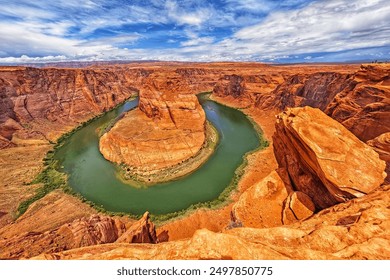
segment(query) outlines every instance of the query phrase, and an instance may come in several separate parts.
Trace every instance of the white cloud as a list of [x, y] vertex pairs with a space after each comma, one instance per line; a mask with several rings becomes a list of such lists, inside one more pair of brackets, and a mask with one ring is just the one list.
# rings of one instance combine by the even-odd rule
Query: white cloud
[[67, 57], [62, 55], [58, 56], [54, 56], [36, 57], [30, 57], [26, 55], [22, 55], [21, 57], [10, 57], [0, 58], [0, 63], [25, 63], [44, 62], [53, 62], [66, 61], [67, 59]]
[[197, 38], [191, 39], [187, 41], [181, 43], [181, 46], [185, 47], [190, 46], [201, 45], [206, 44], [210, 44], [214, 42], [214, 38], [212, 37], [201, 37]]
[[289, 54], [300, 54], [318, 52], [334, 52], [352, 49], [385, 46], [390, 44], [390, 7], [386, 1], [350, 1], [332, 0], [317, 2], [299, 10], [295, 10], [275, 13], [266, 18], [262, 23], [239, 30], [232, 39], [228, 39], [224, 43], [225, 47], [234, 48], [247, 46], [246, 53], [265, 55], [271, 53], [276, 55]]
[[[327, 53], [348, 53], [348, 57], [361, 56], [387, 56], [390, 45], [390, 6], [387, 0], [320, 0], [304, 6], [304, 0], [292, 0], [279, 2], [268, 0], [226, 0], [227, 4], [219, 10], [208, 1], [179, 1], [169, 0], [164, 3], [154, 0], [153, 4], [141, 6], [140, 1], [131, 1], [132, 5], [104, 8], [107, 0], [95, 1], [63, 0], [54, 2], [38, 0], [33, 2], [20, 0], [24, 4], [23, 8], [7, 2], [0, 6], [0, 57], [0, 62], [8, 61], [21, 62], [41, 60], [95, 60], [126, 59], [137, 60], [144, 59], [209, 61], [218, 60], [247, 60], [260, 59], [267, 60], [294, 59], [294, 56], [316, 59]], [[157, 41], [157, 37], [163, 43], [176, 43], [177, 48], [136, 48], [138, 42], [143, 42], [149, 39]], [[163, 28], [149, 31], [147, 22], [156, 27], [160, 24], [176, 24], [175, 28], [169, 31]], [[372, 48], [387, 47], [382, 54], [373, 52]], [[2, 17], [1, 13], [20, 18], [13, 21]], [[238, 28], [234, 35], [228, 35], [231, 27]], [[104, 30], [103, 35], [96, 35], [97, 30]], [[269, 13], [267, 17], [258, 16], [262, 13]], [[342, 54], [332, 56], [340, 60]], [[65, 16], [65, 12], [60, 9], [66, 10], [70, 14]], [[131, 49], [125, 49], [129, 45], [133, 45]], [[288, 7], [279, 10], [280, 6]], [[290, 7], [301, 7], [291, 10]], [[366, 48], [371, 51], [361, 51]], [[220, 30], [222, 35], [217, 35]]]
[[210, 11], [210, 8], [206, 7], [200, 7], [195, 9], [191, 11], [187, 11], [187, 10], [180, 7], [176, 1], [170, 0], [165, 3], [165, 6], [167, 10], [168, 16], [175, 21], [180, 25], [190, 25], [199, 26], [211, 17], [212, 11]]

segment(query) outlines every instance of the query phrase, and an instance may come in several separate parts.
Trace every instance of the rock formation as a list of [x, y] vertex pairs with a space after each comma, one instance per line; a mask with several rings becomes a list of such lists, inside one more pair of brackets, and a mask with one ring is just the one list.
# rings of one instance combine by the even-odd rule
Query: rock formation
[[386, 184], [390, 184], [390, 132], [386, 132], [388, 133], [384, 133], [377, 137], [373, 139], [368, 141], [367, 144], [373, 147], [376, 152], [378, 153], [380, 158], [386, 162], [386, 170], [387, 176], [385, 180]]
[[86, 247], [57, 253], [43, 254], [34, 259], [172, 259], [291, 259], [312, 259], [316, 260], [331, 259], [390, 259], [390, 244], [388, 230], [390, 225], [388, 204], [390, 204], [390, 186], [384, 186], [363, 197], [339, 204], [321, 211], [305, 221], [297, 222], [291, 225], [260, 229], [243, 227], [231, 229], [221, 233], [216, 233], [203, 229], [199, 230], [189, 239], [158, 244], [151, 246], [142, 246], [131, 244], [122, 244], [118, 243]]
[[[390, 186], [381, 184], [384, 177], [384, 164], [372, 150], [353, 136], [349, 130], [376, 150], [389, 169], [389, 64], [355, 65], [303, 65], [273, 66], [256, 63], [216, 63], [206, 64], [164, 63], [153, 63], [113, 65], [104, 64], [76, 69], [62, 68], [0, 67], [0, 206], [0, 258], [77, 259], [390, 259], [389, 222]], [[49, 143], [89, 118], [113, 107], [137, 91], [140, 96], [140, 108], [129, 113], [107, 134], [129, 129], [133, 142], [137, 141], [143, 158], [153, 164], [169, 165], [191, 156], [193, 148], [199, 147], [198, 139], [190, 139], [191, 146], [181, 149], [176, 135], [182, 137], [204, 130], [204, 117], [194, 94], [211, 90], [219, 101], [244, 110], [262, 127], [273, 127], [275, 113], [290, 107], [307, 105], [321, 109], [303, 108], [290, 109], [279, 117], [272, 145], [264, 151], [257, 151], [250, 159], [250, 170], [246, 169], [236, 193], [232, 195], [233, 202], [220, 211], [204, 209], [164, 225], [158, 237], [146, 214], [138, 223], [124, 218], [103, 216], [79, 200], [58, 190], [50, 193], [30, 206], [26, 213], [14, 221], [16, 209], [20, 202], [30, 197], [40, 185], [26, 185], [43, 168], [40, 160], [51, 147]], [[164, 153], [158, 145], [151, 145], [157, 155], [147, 155], [147, 146], [143, 147], [141, 138], [163, 140], [163, 135], [168, 136], [164, 147], [173, 152], [173, 158], [161, 159]], [[118, 155], [129, 153], [131, 146], [120, 150], [108, 144], [130, 140], [123, 138], [126, 132], [122, 131], [107, 144], [107, 154]], [[271, 159], [266, 173], [262, 174], [264, 161], [253, 162], [262, 153]], [[190, 224], [191, 229], [175, 233], [175, 228]], [[230, 209], [234, 221], [228, 228]], [[323, 115], [320, 110], [341, 123], [342, 125]], [[158, 244], [131, 244], [127, 242], [146, 242]], [[272, 146], [280, 167], [274, 162]], [[164, 243], [170, 236], [176, 240]], [[268, 171], [278, 169], [268, 176]], [[271, 128], [266, 135], [273, 134]], [[205, 222], [206, 219], [219, 221]]]
[[288, 195], [288, 193], [284, 183], [275, 170], [270, 175], [251, 187], [242, 194], [237, 202], [232, 209], [233, 221], [240, 221], [244, 227], [255, 227], [259, 228], [266, 227], [272, 227], [282, 225], [282, 214], [284, 206], [284, 202]]
[[154, 224], [150, 220], [149, 214], [147, 211], [140, 220], [131, 225], [129, 229], [118, 238], [115, 242], [120, 243], [157, 243], [158, 241]]
[[273, 137], [274, 152], [280, 167], [286, 169], [294, 190], [303, 192], [311, 198], [317, 209], [323, 209], [331, 206], [368, 193], [381, 185], [386, 177], [385, 168], [385, 163], [381, 160], [376, 152], [358, 139], [342, 125], [327, 116], [318, 109], [308, 107], [290, 109], [279, 115], [276, 125], [276, 132]]
[[341, 123], [361, 140], [366, 141], [374, 138], [386, 132], [390, 131], [390, 99], [390, 69], [387, 64], [379, 65], [362, 65], [361, 69], [355, 73], [351, 82], [351, 87], [345, 89], [336, 95], [333, 101], [329, 104], [325, 110], [327, 114]]
[[140, 169], [145, 172], [152, 172], [176, 165], [197, 154], [205, 142], [205, 114], [195, 95], [191, 94], [191, 90], [186, 82], [183, 82], [175, 72], [169, 72], [162, 75], [155, 75], [151, 85], [145, 85], [140, 92], [139, 108], [129, 112], [107, 133], [101, 137], [99, 148], [106, 159], [118, 163], [123, 163], [135, 169]]
[[29, 140], [27, 139], [55, 140], [59, 135], [51, 133], [54, 126], [67, 129], [100, 113], [111, 108], [127, 98], [137, 91], [136, 86], [150, 73], [139, 68], [129, 72], [121, 71], [120, 69], [103, 71], [87, 69], [43, 69], [20, 67], [0, 67], [0, 93], [1, 97], [0, 110], [0, 148], [12, 145], [18, 139]]
[[73, 222], [65, 224], [56, 229], [44, 232], [31, 231], [12, 237], [0, 241], [0, 246], [2, 249], [0, 252], [0, 259], [12, 259], [29, 258], [44, 253], [53, 253], [71, 249], [100, 244], [104, 244], [116, 242], [125, 243], [157, 243], [157, 239], [154, 225], [149, 220], [149, 214], [145, 212], [145, 215], [138, 221], [132, 224], [126, 230], [126, 225], [119, 219], [106, 216], [96, 215], [74, 220]]

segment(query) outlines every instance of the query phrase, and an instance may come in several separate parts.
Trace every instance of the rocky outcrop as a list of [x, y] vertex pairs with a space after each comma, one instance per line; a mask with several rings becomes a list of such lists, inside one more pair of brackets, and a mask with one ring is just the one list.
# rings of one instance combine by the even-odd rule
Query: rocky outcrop
[[124, 231], [124, 224], [109, 217], [94, 215], [88, 218], [84, 218], [76, 220], [71, 223], [63, 225], [56, 230], [44, 232], [44, 233], [33, 231], [14, 237], [0, 241], [0, 245], [3, 249], [0, 255], [0, 259], [13, 259], [28, 258], [46, 252], [58, 252], [81, 247], [114, 242]]
[[116, 240], [117, 243], [157, 243], [158, 239], [156, 235], [156, 230], [154, 224], [150, 220], [149, 214], [147, 211], [140, 220], [131, 225], [129, 229]]
[[358, 71], [343, 71], [340, 69], [336, 71], [329, 71], [325, 72], [321, 71], [311, 73], [304, 69], [296, 69], [297, 74], [290, 70], [288, 73], [280, 73], [282, 79], [271, 92], [263, 91], [256, 95], [256, 106], [263, 109], [274, 108], [281, 110], [291, 107], [309, 106], [323, 110], [327, 114], [341, 123], [352, 132], [361, 140], [366, 141], [374, 138], [383, 133], [390, 131], [390, 126], [387, 120], [390, 119], [390, 77], [390, 68], [389, 64], [373, 64], [371, 65], [362, 65]]
[[[311, 74], [294, 74], [287, 77], [285, 81], [278, 85], [272, 93], [271, 93], [273, 100], [272, 104], [266, 103], [268, 108], [269, 106], [283, 110], [287, 107], [310, 106], [324, 110], [328, 104], [332, 101], [335, 95], [344, 89], [351, 87], [351, 82], [350, 80], [351, 74], [346, 74], [334, 72], [318, 72]], [[264, 103], [265, 101], [262, 95], [259, 95], [256, 102], [257, 106], [264, 108]]]
[[213, 92], [217, 95], [222, 96], [233, 96], [234, 98], [238, 98], [244, 94], [245, 86], [244, 78], [241, 76], [234, 74], [232, 75], [228, 75], [224, 76], [214, 88]]
[[288, 192], [284, 183], [275, 170], [270, 175], [251, 187], [243, 193], [233, 207], [232, 212], [232, 219], [235, 223], [239, 222], [246, 227], [254, 227], [258, 228], [279, 226], [283, 224], [282, 219], [282, 215], [284, 206], [284, 202], [288, 196]]
[[287, 170], [288, 176], [295, 191], [300, 191], [308, 195], [315, 205], [317, 210], [326, 208], [336, 204], [368, 193], [381, 185], [386, 177], [385, 168], [385, 163], [381, 160], [376, 152], [358, 139], [342, 125], [327, 116], [318, 109], [314, 109], [310, 107], [292, 108], [279, 115], [276, 124], [276, 131], [273, 137], [274, 152], [280, 167]]
[[299, 191], [294, 191], [296, 192], [291, 192], [284, 202], [284, 206], [282, 216], [283, 216], [282, 220], [283, 224], [290, 224], [308, 218], [313, 215], [316, 209], [314, 204], [309, 196], [304, 193]]
[[178, 241], [158, 244], [151, 246], [128, 244], [107, 244], [76, 249], [57, 253], [39, 255], [36, 259], [166, 259], [254, 259], [313, 259], [317, 260], [330, 259], [390, 259], [390, 243], [388, 234], [390, 209], [387, 207], [390, 203], [390, 186], [385, 186], [363, 197], [339, 204], [324, 210], [305, 220], [291, 225], [260, 229], [243, 227], [235, 228], [221, 233], [217, 233], [202, 229], [197, 231], [192, 238]]
[[336, 95], [334, 99], [325, 110], [327, 114], [341, 123], [360, 139], [366, 141], [374, 138], [386, 132], [390, 131], [390, 100], [390, 68], [388, 64], [379, 65], [363, 65], [360, 70], [356, 72], [351, 82], [354, 86], [353, 88], [344, 90]]
[[126, 230], [126, 225], [119, 218], [112, 218], [107, 216], [95, 215], [74, 220], [73, 222], [65, 224], [56, 229], [44, 232], [31, 231], [20, 235], [0, 240], [0, 246], [2, 249], [0, 252], [0, 259], [12, 259], [29, 258], [44, 253], [54, 253], [66, 250], [84, 247], [94, 245], [111, 243], [115, 242], [122, 243], [157, 243], [157, 239], [154, 225], [149, 219], [149, 214], [145, 213], [143, 217], [138, 221], [132, 224]]
[[385, 180], [385, 183], [390, 184], [390, 132], [386, 132], [388, 133], [384, 133], [377, 137], [373, 139], [368, 141], [367, 144], [373, 147], [376, 152], [378, 153], [380, 158], [386, 162], [386, 170], [387, 176]]
[[107, 133], [101, 137], [99, 148], [106, 159], [118, 163], [123, 163], [133, 169], [152, 173], [181, 163], [197, 154], [205, 142], [205, 114], [195, 95], [191, 94], [191, 90], [186, 82], [181, 80], [179, 76], [174, 73], [169, 73], [154, 75], [151, 85], [145, 85], [140, 94], [139, 108], [128, 113]]
[[141, 83], [142, 79], [150, 73], [140, 69], [129, 71], [107, 69], [103, 70], [81, 69], [57, 69], [53, 68], [45, 69], [18, 67], [0, 67], [0, 74], [0, 140], [2, 148], [13, 144], [13, 138], [55, 140], [59, 135], [50, 133], [56, 125], [60, 128], [67, 129], [72, 126], [113, 107], [133, 94], [138, 91], [136, 87]]

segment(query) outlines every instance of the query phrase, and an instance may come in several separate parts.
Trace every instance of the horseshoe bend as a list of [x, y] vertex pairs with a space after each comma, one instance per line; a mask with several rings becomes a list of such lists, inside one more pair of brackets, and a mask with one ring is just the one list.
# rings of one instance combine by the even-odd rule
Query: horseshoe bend
[[[390, 259], [389, 218], [390, 192], [390, 67], [389, 63], [351, 64], [304, 64], [274, 65], [258, 63], [186, 63], [172, 62], [112, 63], [97, 64], [55, 65], [44, 67], [0, 66], [0, 195], [0, 259], [255, 259]], [[72, 186], [73, 180], [82, 176], [85, 157], [76, 162], [58, 162], [57, 156], [75, 141], [71, 156], [91, 153], [102, 157], [102, 165], [96, 161], [87, 177], [108, 178], [109, 168], [147, 184], [147, 188], [130, 188], [154, 197], [163, 205], [184, 199], [181, 193], [172, 190], [171, 200], [160, 195], [160, 190], [171, 181], [178, 184], [201, 167], [209, 171], [208, 162], [220, 150], [219, 141], [229, 142], [228, 134], [220, 134], [219, 123], [210, 121], [197, 95], [210, 92], [209, 100], [246, 116], [261, 133], [268, 144], [261, 149], [250, 148], [228, 172], [221, 163], [212, 176], [229, 175], [230, 183], [215, 196], [215, 200], [198, 201], [183, 212], [169, 212], [162, 218], [149, 208], [139, 217], [108, 211], [101, 200], [83, 196], [83, 185]], [[202, 182], [193, 181], [187, 195], [195, 196], [196, 190], [214, 188]], [[241, 140], [225, 151], [238, 149], [248, 141], [236, 128], [232, 133]], [[125, 112], [126, 100], [138, 95], [138, 107]], [[84, 145], [78, 133], [93, 136], [94, 146]], [[111, 179], [107, 180], [113, 191], [102, 196], [115, 196], [117, 189]], [[228, 111], [237, 128], [243, 125], [237, 116]], [[212, 114], [223, 114], [218, 108]], [[67, 163], [70, 169], [62, 170]]]
[[[180, 76], [175, 72], [163, 74], [159, 73], [149, 78], [152, 84], [143, 86], [140, 93], [140, 99], [138, 108], [130, 112], [115, 124], [116, 125], [100, 138], [100, 150], [106, 159], [127, 166], [125, 171], [127, 177], [131, 176], [147, 183], [170, 180], [184, 175], [200, 165], [212, 153], [212, 149], [201, 152], [205, 145], [206, 137], [206, 119], [205, 114], [192, 90], [186, 82], [180, 80]], [[217, 139], [217, 134], [209, 127], [207, 135], [209, 139]], [[181, 170], [179, 165], [184, 165], [188, 167]], [[177, 167], [176, 172], [172, 172], [173, 167]], [[188, 162], [191, 158], [192, 163]]]

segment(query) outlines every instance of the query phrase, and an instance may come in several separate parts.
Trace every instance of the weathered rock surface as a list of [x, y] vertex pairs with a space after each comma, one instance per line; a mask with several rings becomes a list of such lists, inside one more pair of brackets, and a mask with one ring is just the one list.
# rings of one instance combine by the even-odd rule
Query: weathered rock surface
[[155, 75], [152, 85], [144, 86], [140, 93], [139, 109], [131, 111], [114, 126], [111, 130], [101, 137], [99, 148], [106, 159], [118, 163], [124, 163], [132, 167], [148, 171], [160, 170], [178, 164], [195, 155], [201, 148], [205, 140], [205, 114], [196, 97], [191, 91], [187, 83], [182, 81], [177, 74], [169, 72], [164, 75]]
[[290, 193], [286, 199], [284, 203], [282, 223], [285, 224], [290, 224], [300, 220], [303, 220], [313, 215], [316, 209], [314, 204], [309, 196], [304, 193], [299, 191], [295, 191]]
[[294, 189], [308, 195], [315, 205], [317, 210], [326, 208], [336, 204], [368, 193], [381, 185], [386, 177], [385, 164], [373, 149], [359, 140], [343, 126], [326, 115], [318, 109], [304, 107], [290, 109], [279, 115], [276, 125], [276, 132], [273, 137], [274, 152], [280, 167], [286, 169]]
[[387, 176], [385, 180], [386, 184], [390, 184], [390, 132], [386, 132], [388, 133], [384, 133], [377, 137], [373, 139], [368, 141], [367, 144], [373, 147], [376, 152], [378, 153], [380, 158], [386, 162], [386, 170]]
[[71, 223], [63, 225], [55, 230], [44, 232], [31, 231], [24, 234], [13, 237], [0, 241], [0, 245], [3, 249], [0, 253], [0, 259], [10, 259], [29, 258], [45, 252], [57, 252], [70, 249], [99, 244], [110, 243], [114, 242], [124, 230], [124, 224], [117, 220], [107, 217], [93, 215], [88, 218], [84, 218], [76, 220]]
[[12, 259], [29, 258], [44, 253], [53, 253], [71, 249], [84, 247], [94, 245], [118, 242], [125, 243], [157, 243], [158, 241], [154, 225], [149, 219], [149, 214], [145, 213], [143, 217], [138, 221], [132, 224], [126, 230], [126, 225], [118, 218], [113, 218], [106, 216], [98, 215], [94, 215], [75, 220], [70, 223], [64, 224], [58, 228], [44, 232], [34, 231], [29, 231], [22, 234], [0, 240], [0, 246], [2, 249], [0, 252], [0, 259]]
[[136, 87], [140, 84], [143, 78], [148, 76], [149, 72], [142, 69], [133, 69], [127, 72], [121, 69], [109, 68], [103, 70], [99, 69], [61, 69], [49, 68], [43, 69], [24, 67], [0, 67], [0, 134], [2, 138], [1, 145], [4, 147], [13, 143], [13, 138], [26, 140], [30, 139], [55, 140], [61, 133], [53, 133], [53, 126], [65, 130], [100, 113], [113, 107], [133, 94], [138, 91]]
[[388, 230], [390, 226], [390, 210], [388, 206], [390, 202], [390, 186], [385, 186], [363, 197], [339, 204], [318, 213], [305, 221], [297, 222], [292, 225], [258, 229], [252, 228], [236, 228], [220, 233], [216, 233], [206, 230], [198, 230], [192, 238], [184, 240], [153, 245], [140, 245], [118, 243], [87, 247], [56, 253], [39, 255], [36, 259], [166, 259], [315, 259], [390, 259], [390, 238]]
[[156, 230], [154, 224], [150, 220], [149, 214], [150, 213], [146, 212], [141, 219], [130, 226], [130, 228], [117, 239], [116, 240], [117, 243], [157, 243], [158, 239], [156, 235]]
[[272, 227], [282, 225], [282, 214], [284, 206], [284, 202], [288, 195], [287, 190], [283, 181], [279, 176], [275, 170], [270, 175], [251, 187], [242, 194], [239, 199], [233, 207], [232, 211], [233, 221], [236, 222], [241, 222], [244, 227], [254, 227], [258, 228], [265, 227]]
[[323, 110], [330, 116], [337, 120], [356, 135], [361, 140], [366, 141], [374, 138], [383, 133], [390, 131], [390, 114], [390, 64], [373, 64], [371, 65], [363, 65], [356, 71], [353, 69], [346, 71], [342, 69], [327, 71], [310, 72], [308, 67], [295, 69], [293, 67], [286, 69], [288, 72], [280, 72], [273, 75], [279, 77], [279, 81], [271, 91], [261, 90], [256, 95], [256, 106], [263, 109], [272, 108], [277, 108], [282, 111], [288, 107], [296, 107], [309, 106]]
[[325, 110], [326, 113], [340, 122], [360, 139], [366, 141], [374, 138], [382, 134], [390, 131], [390, 68], [389, 64], [379, 64], [375, 65], [362, 65], [361, 69], [355, 73], [351, 82], [353, 86], [351, 89], [346, 89], [337, 94], [334, 99]]

